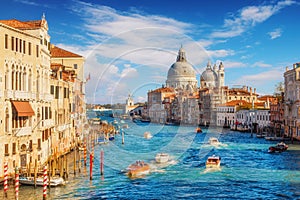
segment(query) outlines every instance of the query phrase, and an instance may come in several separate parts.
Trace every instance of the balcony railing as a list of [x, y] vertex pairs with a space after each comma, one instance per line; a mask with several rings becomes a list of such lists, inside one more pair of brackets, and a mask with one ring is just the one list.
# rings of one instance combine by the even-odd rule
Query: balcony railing
[[28, 136], [31, 135], [32, 131], [32, 127], [23, 127], [21, 128], [17, 128], [13, 129], [13, 134], [17, 136], [18, 137], [24, 136]]

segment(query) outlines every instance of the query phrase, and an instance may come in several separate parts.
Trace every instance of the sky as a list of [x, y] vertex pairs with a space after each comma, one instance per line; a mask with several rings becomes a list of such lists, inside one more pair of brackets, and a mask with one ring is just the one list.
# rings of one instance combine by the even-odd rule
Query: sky
[[53, 0], [49, 1], [31, 0], [4, 0], [0, 6], [0, 19], [36, 20], [41, 19], [44, 12], [48, 25], [52, 44], [81, 55], [85, 57], [84, 71], [87, 78], [90, 74], [90, 79], [86, 83], [86, 97], [87, 103], [113, 104], [118, 103], [124, 103], [129, 94], [133, 96], [135, 102], [147, 102], [147, 92], [160, 87], [165, 84], [170, 66], [176, 61], [177, 53], [181, 46], [185, 49], [188, 62], [192, 64], [196, 72], [198, 83], [208, 61], [214, 64], [223, 63], [225, 70], [225, 84], [231, 88], [245, 85], [256, 89], [259, 95], [273, 94], [275, 90], [275, 85], [284, 81], [283, 76], [287, 65], [290, 69], [293, 64], [299, 62], [300, 24], [297, 20], [299, 16], [300, 1], [292, 0], [276, 0], [272, 1], [252, 0], [215, 0], [205, 1], [187, 0], [183, 1], [159, 0], [91, 0]]

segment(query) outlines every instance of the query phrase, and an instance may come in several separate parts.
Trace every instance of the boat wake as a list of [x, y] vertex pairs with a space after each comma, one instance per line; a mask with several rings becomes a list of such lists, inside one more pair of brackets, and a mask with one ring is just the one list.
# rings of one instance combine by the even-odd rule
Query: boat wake
[[212, 173], [215, 172], [222, 171], [221, 167], [216, 167], [214, 168], [206, 168], [201, 172], [199, 173], [202, 174]]

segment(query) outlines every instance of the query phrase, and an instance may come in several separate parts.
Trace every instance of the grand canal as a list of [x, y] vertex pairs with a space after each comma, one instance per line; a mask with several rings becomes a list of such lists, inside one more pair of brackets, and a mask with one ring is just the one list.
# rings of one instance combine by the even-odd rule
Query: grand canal
[[[48, 189], [48, 199], [166, 199], [243, 199], [300, 199], [300, 144], [289, 144], [289, 148], [286, 152], [273, 154], [267, 152], [268, 147], [277, 142], [272, 142], [257, 138], [249, 133], [241, 133], [223, 129], [206, 129], [200, 134], [195, 134], [195, 127], [177, 126], [168, 126], [156, 124], [136, 124], [129, 121], [124, 121], [130, 126], [125, 130], [125, 144], [122, 144], [122, 136], [118, 134], [115, 140], [105, 145], [99, 145], [95, 147], [95, 154], [93, 180], [89, 180], [89, 165], [74, 177], [71, 173], [66, 186]], [[151, 173], [143, 177], [131, 179], [123, 172], [127, 166], [137, 160], [143, 160], [151, 165]], [[20, 186], [20, 199], [42, 199], [42, 187], [34, 188], [27, 186]], [[221, 156], [222, 160], [220, 170], [209, 171], [205, 169], [205, 162], [208, 156], [213, 154]], [[154, 158], [157, 152], [165, 152], [170, 154], [172, 159], [168, 164], [162, 165], [155, 164]], [[104, 176], [100, 176], [100, 152], [102, 148], [105, 154], [104, 159], [105, 165]], [[211, 137], [218, 137], [222, 145], [215, 147], [208, 145], [207, 140]], [[150, 140], [143, 137], [145, 131], [150, 131], [153, 136]], [[8, 196], [13, 197], [13, 190], [12, 185]]]

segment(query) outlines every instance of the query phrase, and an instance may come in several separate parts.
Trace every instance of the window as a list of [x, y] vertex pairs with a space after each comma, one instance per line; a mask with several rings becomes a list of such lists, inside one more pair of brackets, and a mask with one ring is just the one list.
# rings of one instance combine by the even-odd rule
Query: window
[[9, 156], [9, 145], [7, 144], [5, 144], [5, 156]]
[[39, 47], [40, 46], [36, 45], [36, 57], [39, 57]]
[[28, 54], [31, 55], [31, 43], [29, 41], [28, 46]]
[[39, 137], [38, 141], [38, 145], [37, 149], [40, 150], [41, 150], [41, 139]]
[[11, 37], [11, 50], [14, 51], [14, 37]]
[[59, 86], [56, 86], [55, 91], [55, 99], [58, 99], [59, 97]]
[[54, 87], [55, 86], [51, 85], [50, 90], [50, 94], [54, 94]]
[[67, 88], [64, 87], [64, 98], [67, 98]]
[[14, 50], [18, 51], [18, 38], [16, 38], [16, 49]]
[[32, 140], [30, 140], [29, 145], [29, 150], [32, 151]]
[[78, 68], [77, 64], [74, 64], [74, 69], [77, 69]]
[[22, 53], [22, 40], [20, 38], [19, 43], [19, 52]]
[[16, 154], [16, 143], [13, 143], [12, 149], [12, 153], [13, 155]]
[[26, 53], [25, 48], [26, 50], [26, 44], [25, 43], [27, 42], [23, 41], [23, 53], [25, 54]]
[[9, 35], [5, 34], [5, 49], [8, 49], [8, 36]]

